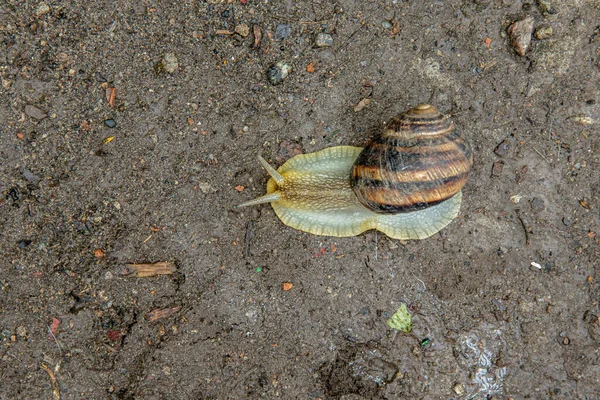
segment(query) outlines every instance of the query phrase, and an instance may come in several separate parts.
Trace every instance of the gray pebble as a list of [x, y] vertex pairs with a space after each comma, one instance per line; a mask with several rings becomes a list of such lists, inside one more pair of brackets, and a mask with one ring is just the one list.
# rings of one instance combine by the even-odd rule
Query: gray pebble
[[115, 121], [112, 119], [108, 119], [104, 121], [104, 125], [108, 127], [109, 128], [113, 128], [117, 126], [116, 121]]
[[494, 149], [494, 153], [501, 157], [503, 157], [510, 149], [510, 144], [505, 141], [503, 141]]
[[162, 65], [164, 69], [167, 73], [172, 73], [176, 71], [178, 67], [178, 61], [176, 57], [173, 53], [166, 53], [163, 57], [162, 61]]
[[383, 21], [381, 24], [383, 28], [388, 29], [392, 28], [393, 25], [388, 21]]
[[332, 45], [333, 45], [333, 37], [329, 34], [323, 33], [319, 33], [316, 38], [315, 41], [315, 45], [318, 47], [328, 47]]
[[292, 66], [284, 61], [280, 61], [270, 67], [267, 72], [267, 76], [272, 85], [276, 85], [280, 84], [284, 80], [286, 79], [289, 74], [292, 70]]
[[35, 183], [39, 182], [40, 178], [39, 176], [33, 173], [27, 169], [23, 167], [22, 166], [21, 171], [26, 180], [30, 182]]
[[35, 119], [39, 120], [43, 119], [47, 117], [47, 113], [35, 106], [31, 105], [26, 105], [25, 108], [25, 113], [29, 116]]
[[281, 25], [277, 25], [275, 33], [275, 40], [281, 40], [289, 38], [291, 34], [291, 28], [289, 24], [279, 24]]
[[531, 204], [532, 210], [535, 212], [543, 211], [545, 209], [545, 205], [544, 200], [538, 197], [536, 197], [532, 199]]

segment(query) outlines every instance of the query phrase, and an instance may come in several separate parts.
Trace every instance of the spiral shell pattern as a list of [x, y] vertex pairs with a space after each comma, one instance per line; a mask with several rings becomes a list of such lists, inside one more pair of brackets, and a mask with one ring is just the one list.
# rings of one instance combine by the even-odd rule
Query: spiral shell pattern
[[360, 203], [371, 211], [392, 214], [420, 210], [440, 203], [457, 194], [466, 183], [472, 166], [472, 153], [469, 145], [459, 134], [449, 116], [443, 115], [432, 105], [422, 104], [391, 120], [382, 133], [374, 137], [356, 160], [351, 171], [351, 186]]

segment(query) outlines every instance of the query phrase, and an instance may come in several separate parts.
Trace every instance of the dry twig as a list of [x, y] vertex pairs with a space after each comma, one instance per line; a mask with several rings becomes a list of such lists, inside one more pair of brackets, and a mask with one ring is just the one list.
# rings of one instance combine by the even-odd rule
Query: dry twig
[[175, 307], [160, 309], [156, 309], [151, 311], [147, 313], [145, 317], [148, 321], [153, 322], [158, 321], [156, 320], [168, 317], [169, 317], [173, 315], [179, 311], [182, 307], [180, 306], [175, 306]]
[[150, 277], [158, 275], [166, 275], [174, 273], [176, 270], [176, 266], [172, 263], [168, 261], [162, 261], [164, 262], [149, 263], [129, 264], [125, 264], [129, 269], [125, 275], [128, 276], [141, 278], [146, 277]]
[[53, 398], [56, 400], [60, 400], [61, 398], [60, 391], [58, 386], [57, 379], [54, 373], [51, 368], [46, 365], [46, 364], [42, 363], [41, 368], [45, 370], [49, 376], [51, 380], [51, 385], [53, 393]]

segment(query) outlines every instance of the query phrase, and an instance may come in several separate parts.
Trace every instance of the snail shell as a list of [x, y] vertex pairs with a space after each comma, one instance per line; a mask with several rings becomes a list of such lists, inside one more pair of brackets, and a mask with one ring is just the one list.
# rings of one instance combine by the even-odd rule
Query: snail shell
[[358, 199], [366, 208], [378, 213], [389, 213], [408, 212], [426, 208], [445, 201], [459, 192], [466, 182], [472, 165], [472, 153], [465, 141], [456, 131], [452, 120], [438, 111], [434, 106], [422, 104], [391, 120], [384, 131], [373, 138], [369, 145], [363, 150], [355, 162], [351, 172], [351, 185]]
[[452, 121], [430, 105], [419, 105], [389, 122], [385, 130], [374, 138], [366, 148], [347, 146], [330, 147], [318, 152], [295, 156], [276, 170], [260, 157], [260, 161], [271, 176], [267, 184], [267, 194], [238, 206], [247, 206], [270, 202], [276, 214], [285, 225], [314, 234], [340, 237], [357, 235], [367, 230], [376, 229], [395, 239], [421, 239], [431, 236], [449, 224], [458, 214], [461, 201], [461, 189], [466, 182], [472, 163], [472, 154], [469, 146], [456, 132]]

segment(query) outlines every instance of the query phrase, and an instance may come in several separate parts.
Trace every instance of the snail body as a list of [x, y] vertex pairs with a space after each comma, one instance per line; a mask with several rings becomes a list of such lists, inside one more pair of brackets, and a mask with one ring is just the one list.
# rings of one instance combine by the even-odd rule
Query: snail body
[[267, 184], [267, 194], [239, 205], [241, 207], [270, 202], [276, 214], [284, 224], [312, 234], [342, 237], [356, 235], [375, 228], [392, 238], [404, 240], [427, 238], [447, 226], [458, 214], [461, 202], [461, 189], [466, 182], [472, 165], [472, 154], [468, 143], [456, 132], [453, 122], [431, 105], [419, 105], [389, 122], [384, 130], [373, 138], [365, 148], [346, 146], [331, 147], [314, 153], [296, 155], [276, 170], [260, 157], [260, 161], [271, 176]]

